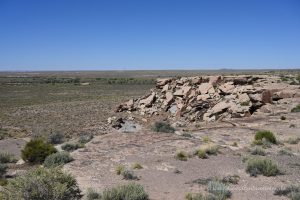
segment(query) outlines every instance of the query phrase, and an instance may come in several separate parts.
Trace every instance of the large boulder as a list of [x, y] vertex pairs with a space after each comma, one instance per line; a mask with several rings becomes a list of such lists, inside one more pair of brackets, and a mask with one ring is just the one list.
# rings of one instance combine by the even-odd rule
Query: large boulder
[[156, 98], [156, 93], [154, 92], [152, 92], [148, 97], [143, 99], [139, 101], [140, 106], [146, 107], [150, 107], [152, 105]]
[[262, 101], [264, 104], [269, 103], [273, 103], [272, 100], [272, 92], [270, 90], [266, 90], [262, 92]]
[[163, 103], [163, 106], [166, 107], [170, 106], [174, 99], [174, 97], [172, 93], [173, 92], [167, 92], [165, 98], [166, 96], [166, 98]]
[[168, 83], [172, 81], [172, 79], [170, 78], [160, 78], [156, 80], [156, 84], [157, 88], [161, 88]]
[[209, 89], [213, 87], [214, 86], [210, 83], [202, 83], [202, 84], [198, 86], [198, 92], [200, 92], [200, 94], [207, 94]]
[[213, 76], [209, 78], [209, 83], [214, 86], [216, 86], [222, 82], [222, 77], [220, 76]]

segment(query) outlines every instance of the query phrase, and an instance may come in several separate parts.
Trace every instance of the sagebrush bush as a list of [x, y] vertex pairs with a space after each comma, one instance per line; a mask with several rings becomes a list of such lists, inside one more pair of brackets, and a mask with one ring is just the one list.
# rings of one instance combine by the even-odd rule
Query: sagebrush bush
[[299, 200], [300, 198], [300, 185], [292, 185], [290, 186], [289, 186], [285, 188], [278, 188], [275, 190], [274, 195], [283, 196], [287, 196], [289, 199], [294, 200]]
[[185, 200], [214, 200], [215, 198], [211, 196], [207, 196], [200, 193], [193, 194], [191, 193], [187, 193], [185, 196]]
[[206, 151], [203, 149], [199, 149], [197, 152], [198, 157], [202, 159], [204, 159], [208, 158]]
[[125, 166], [123, 165], [119, 165], [116, 167], [116, 171], [117, 175], [121, 175], [124, 170], [125, 170]]
[[187, 153], [183, 151], [179, 151], [177, 152], [175, 158], [176, 156], [176, 159], [183, 161], [187, 161], [188, 157]]
[[300, 104], [299, 104], [290, 111], [292, 112], [300, 112]]
[[216, 199], [220, 200], [224, 200], [230, 197], [231, 195], [231, 191], [229, 190], [227, 185], [221, 182], [217, 181], [210, 181], [208, 184], [208, 192], [212, 194], [216, 197]]
[[266, 154], [265, 150], [263, 148], [258, 147], [254, 148], [252, 151], [251, 149], [251, 154], [254, 155], [258, 155], [265, 156]]
[[153, 130], [156, 132], [173, 133], [175, 132], [175, 130], [169, 123], [163, 122], [155, 122], [154, 127], [153, 125]]
[[300, 138], [289, 138], [286, 142], [290, 144], [298, 144], [300, 140]]
[[287, 148], [283, 148], [279, 150], [278, 154], [281, 155], [293, 156], [293, 153]]
[[133, 163], [132, 168], [135, 169], [143, 169], [143, 166], [141, 164], [137, 163]]
[[69, 153], [65, 152], [58, 152], [53, 154], [52, 154], [46, 157], [46, 158], [43, 164], [44, 166], [49, 168], [50, 167], [55, 167], [63, 165], [70, 162], [74, 160], [70, 155]]
[[200, 157], [202, 154], [203, 156], [205, 151], [205, 154], [210, 155], [217, 155], [219, 152], [220, 146], [216, 145], [206, 145], [202, 147], [198, 150], [196, 152], [198, 155], [198, 157], [200, 153]]
[[48, 138], [49, 143], [54, 144], [60, 144], [64, 142], [64, 135], [62, 133], [58, 132], [53, 132], [55, 133], [51, 133]]
[[280, 172], [280, 171], [277, 164], [272, 160], [264, 158], [251, 158], [253, 159], [248, 159], [247, 162], [246, 172], [250, 174], [252, 176], [256, 176], [260, 174], [264, 175], [265, 176], [275, 176], [281, 173]]
[[91, 134], [86, 134], [88, 135], [83, 135], [79, 137], [78, 142], [82, 144], [85, 144], [89, 142], [93, 139], [93, 135]]
[[75, 178], [69, 174], [64, 172], [58, 168], [50, 168], [50, 169], [39, 167], [34, 169], [30, 170], [25, 174], [19, 176], [9, 181], [9, 182], [4, 193], [8, 200], [14, 200], [18, 199], [27, 200], [77, 200], [81, 199], [82, 195]]
[[271, 131], [267, 131], [261, 130], [263, 131], [257, 131], [255, 135], [255, 140], [258, 141], [263, 141], [261, 140], [265, 139], [270, 142], [274, 144], [278, 143], [277, 142], [276, 138], [272, 132]]
[[149, 196], [148, 195], [144, 190], [143, 186], [138, 184], [132, 183], [130, 183], [130, 184], [118, 186], [114, 188], [108, 189], [105, 190], [102, 195], [102, 200], [149, 200]]
[[50, 155], [51, 154], [56, 153], [57, 151], [53, 145], [45, 142], [43, 140], [39, 139], [33, 139], [27, 143], [21, 153], [22, 153], [22, 159], [31, 163], [43, 163], [46, 157]]
[[101, 200], [101, 194], [94, 190], [95, 189], [90, 188], [89, 187], [87, 191], [86, 198], [88, 200]]
[[61, 147], [63, 150], [71, 152], [72, 151], [76, 150], [80, 148], [82, 148], [85, 146], [83, 144], [73, 143], [67, 143], [61, 146]]
[[134, 175], [134, 172], [126, 169], [124, 169], [121, 173], [121, 174], [123, 177], [123, 179], [128, 180], [134, 180], [138, 179], [138, 177]]
[[13, 157], [15, 156], [7, 152], [0, 152], [0, 163], [11, 163], [16, 161], [17, 160]]
[[6, 164], [0, 163], [0, 178], [6, 173], [7, 169], [8, 168]]
[[228, 183], [233, 184], [238, 184], [238, 183], [240, 179], [241, 178], [237, 175], [229, 175], [224, 177], [223, 176], [222, 182], [226, 184]]

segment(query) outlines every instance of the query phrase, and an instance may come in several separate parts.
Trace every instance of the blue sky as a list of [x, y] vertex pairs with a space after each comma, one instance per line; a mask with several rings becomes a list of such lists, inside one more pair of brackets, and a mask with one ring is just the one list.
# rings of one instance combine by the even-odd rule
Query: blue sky
[[185, 69], [254, 68], [300, 68], [300, 0], [294, 0], [192, 0], [50, 0], [0, 0], [0, 70], [96, 70], [119, 69]]

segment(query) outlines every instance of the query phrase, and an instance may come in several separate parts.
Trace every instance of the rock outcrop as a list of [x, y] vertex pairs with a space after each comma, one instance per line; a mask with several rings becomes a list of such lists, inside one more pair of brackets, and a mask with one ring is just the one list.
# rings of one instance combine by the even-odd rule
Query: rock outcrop
[[193, 77], [189, 77], [157, 79], [156, 89], [153, 89], [150, 94], [138, 99], [132, 99], [118, 106], [116, 110], [118, 112], [129, 111], [136, 112], [142, 115], [151, 115], [158, 114], [162, 112], [168, 112], [170, 118], [182, 118], [191, 122], [198, 120], [213, 121], [225, 118], [233, 118], [250, 116], [258, 109], [265, 105], [272, 104], [280, 99], [287, 98], [299, 97], [299, 87], [287, 85], [288, 89], [282, 87], [278, 89], [275, 84], [277, 77], [259, 76], [256, 77], [248, 76], [224, 77], [220, 76], [197, 76]]

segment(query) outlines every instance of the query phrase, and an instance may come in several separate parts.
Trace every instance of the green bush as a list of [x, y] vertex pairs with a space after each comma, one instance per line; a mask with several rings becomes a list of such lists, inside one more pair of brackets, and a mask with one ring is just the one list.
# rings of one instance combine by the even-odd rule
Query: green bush
[[102, 200], [149, 200], [148, 194], [145, 192], [143, 186], [138, 184], [132, 183], [131, 183], [127, 185], [122, 185], [114, 188], [105, 190], [102, 195]]
[[265, 131], [264, 130], [256, 132], [255, 136], [255, 140], [258, 141], [263, 141], [261, 140], [265, 139], [270, 142], [274, 144], [277, 144], [277, 142], [276, 138], [272, 132], [270, 131]]
[[61, 147], [63, 150], [71, 152], [72, 151], [76, 150], [80, 148], [82, 148], [85, 146], [83, 144], [73, 143], [67, 143], [61, 146]]
[[300, 104], [299, 104], [290, 111], [292, 112], [300, 112]]
[[187, 161], [188, 158], [187, 154], [183, 151], [178, 151], [176, 154], [176, 159], [183, 161]]
[[25, 174], [10, 180], [4, 191], [4, 195], [6, 196], [8, 200], [22, 199], [23, 200], [59, 200], [78, 200], [82, 198], [81, 192], [74, 177], [64, 172], [58, 168], [50, 168], [50, 169], [39, 167], [29, 171]]
[[278, 153], [280, 155], [294, 156], [293, 155], [293, 153], [289, 150], [291, 149], [285, 148], [281, 149], [280, 149]]
[[238, 184], [238, 183], [240, 179], [241, 178], [237, 175], [227, 175], [229, 176], [225, 176], [222, 180], [223, 183], [228, 184], [226, 183], [234, 184]]
[[54, 144], [60, 144], [64, 142], [64, 135], [62, 133], [56, 132], [54, 133], [52, 133], [50, 134], [48, 139], [49, 143]]
[[34, 139], [29, 142], [26, 145], [22, 151], [22, 159], [31, 163], [43, 163], [46, 157], [49, 156], [49, 155], [57, 152], [55, 148], [52, 144], [47, 143], [40, 139]]
[[7, 169], [8, 168], [6, 164], [0, 163], [0, 178], [6, 173]]
[[55, 167], [63, 165], [70, 162], [74, 160], [70, 155], [69, 153], [65, 152], [58, 152], [53, 154], [52, 154], [47, 157], [46, 158], [43, 164], [44, 166], [49, 168], [50, 167]]
[[209, 193], [213, 194], [216, 198], [216, 199], [220, 200], [224, 200], [230, 197], [231, 196], [231, 192], [225, 184], [221, 182], [217, 181], [210, 181], [208, 184], [208, 189]]
[[246, 172], [250, 174], [251, 176], [255, 176], [255, 177], [260, 174], [264, 175], [265, 176], [275, 176], [279, 174], [280, 174], [280, 172], [278, 168], [278, 165], [273, 161], [269, 159], [255, 158], [251, 158], [253, 159], [248, 159], [247, 162]]
[[208, 157], [208, 155], [216, 155], [220, 152], [219, 151], [220, 146], [216, 145], [208, 145], [201, 147], [201, 148], [196, 151], [195, 151], [194, 155], [196, 155], [200, 158], [203, 159], [207, 159]]
[[290, 144], [298, 144], [300, 140], [300, 138], [289, 138], [286, 142]]
[[143, 169], [143, 166], [141, 164], [137, 163], [133, 163], [132, 168], [133, 169]]
[[188, 200], [214, 200], [216, 199], [212, 196], [206, 196], [200, 193], [192, 194], [193, 193], [188, 193], [185, 195], [185, 199]]
[[117, 175], [121, 175], [125, 169], [125, 166], [123, 165], [119, 165], [116, 167], [116, 171]]
[[80, 136], [78, 142], [82, 144], [85, 144], [89, 142], [93, 139], [93, 135], [89, 134], [85, 135]]
[[198, 150], [197, 154], [199, 158], [203, 159], [207, 159], [208, 157], [206, 151], [203, 149], [199, 149], [201, 150]]
[[163, 122], [155, 122], [153, 129], [156, 132], [172, 133], [176, 132], [175, 131], [175, 130], [169, 123]]
[[101, 194], [96, 191], [93, 189], [89, 188], [87, 191], [86, 198], [88, 200], [101, 200]]
[[133, 171], [128, 170], [124, 169], [121, 173], [123, 177], [123, 179], [128, 180], [137, 180], [138, 178], [138, 177], [134, 175]]
[[12, 163], [16, 161], [16, 158], [15, 160], [14, 155], [11, 154], [6, 152], [0, 152], [0, 163]]
[[294, 200], [299, 200], [300, 198], [300, 186], [294, 185], [290, 185], [292, 186], [289, 186], [285, 188], [279, 188], [275, 190], [274, 195], [283, 196], [287, 196], [289, 199]]
[[265, 150], [263, 148], [258, 147], [254, 148], [252, 151], [251, 149], [251, 154], [254, 155], [258, 155], [265, 156], [266, 154]]

